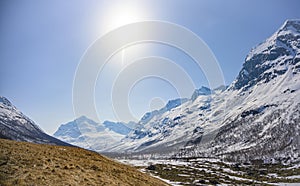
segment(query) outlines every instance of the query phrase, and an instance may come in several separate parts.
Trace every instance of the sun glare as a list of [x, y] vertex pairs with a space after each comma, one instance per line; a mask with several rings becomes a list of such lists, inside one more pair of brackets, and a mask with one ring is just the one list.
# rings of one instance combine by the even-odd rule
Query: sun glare
[[[106, 4], [105, 9], [104, 11], [99, 12], [101, 16], [101, 27], [100, 33], [104, 34], [117, 28], [131, 23], [148, 20], [147, 19], [148, 15], [146, 9], [139, 3], [131, 3], [127, 1], [126, 2], [122, 1], [117, 1], [120, 3], [110, 3]], [[126, 65], [125, 62], [126, 61], [125, 56], [128, 56], [132, 51], [128, 53], [127, 50], [123, 49], [116, 57], [120, 58], [121, 59], [116, 61], [118, 61], [117, 66], [119, 67], [123, 67], [121, 66]]]
[[113, 4], [109, 7], [106, 10], [103, 17], [105, 19], [102, 21], [103, 25], [102, 25], [105, 32], [112, 30], [124, 25], [140, 21], [145, 20], [146, 15], [146, 11], [141, 7], [136, 5], [137, 4], [125, 4], [119, 3], [121, 4]]

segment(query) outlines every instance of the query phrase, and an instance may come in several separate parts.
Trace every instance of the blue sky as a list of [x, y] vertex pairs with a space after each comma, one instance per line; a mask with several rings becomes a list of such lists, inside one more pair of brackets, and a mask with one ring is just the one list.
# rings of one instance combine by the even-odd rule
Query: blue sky
[[[272, 34], [283, 24], [286, 19], [293, 19], [300, 18], [300, 2], [296, 0], [253, 0], [249, 1], [235, 0], [180, 1], [175, 0], [123, 1], [87, 1], [81, 0], [67, 1], [44, 1], [32, 0], [20, 1], [2, 0], [0, 4], [0, 57], [1, 61], [0, 76], [0, 95], [4, 96], [11, 100], [20, 110], [31, 118], [48, 133], [52, 134], [60, 124], [74, 119], [72, 100], [72, 87], [76, 69], [85, 50], [97, 39], [110, 30], [124, 23], [133, 21], [156, 20], [167, 21], [181, 25], [191, 30], [206, 42], [217, 58], [222, 70], [227, 84], [231, 83], [237, 75], [247, 54], [251, 48], [263, 41]], [[133, 88], [129, 98], [131, 111], [138, 118], [149, 109], [150, 101], [158, 97], [164, 102], [178, 96], [172, 87], [164, 82], [154, 78], [151, 82], [149, 79], [139, 83]], [[147, 51], [147, 46], [140, 46], [144, 50], [138, 55], [157, 55], [170, 58], [185, 68], [195, 82], [196, 86], [207, 85], [205, 78], [200, 70], [195, 70], [192, 65], [188, 65], [188, 58], [176, 50], [161, 46], [150, 46], [156, 50]], [[109, 73], [104, 79], [100, 78], [95, 89], [96, 94], [95, 98], [97, 107], [101, 112], [101, 121], [106, 119], [115, 120], [110, 103], [102, 93], [104, 87], [109, 81]], [[124, 18], [123, 23], [118, 20]], [[128, 17], [123, 15], [128, 14], [132, 15]]]

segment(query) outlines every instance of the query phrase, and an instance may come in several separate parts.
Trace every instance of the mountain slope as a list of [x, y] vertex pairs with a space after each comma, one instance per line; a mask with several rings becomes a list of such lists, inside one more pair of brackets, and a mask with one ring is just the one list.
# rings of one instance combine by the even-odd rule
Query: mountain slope
[[118, 122], [104, 121], [103, 124], [106, 128], [110, 129], [110, 130], [123, 135], [126, 135], [133, 129], [129, 127], [125, 124], [126, 123]]
[[[264, 42], [252, 49], [246, 59], [242, 69], [237, 78], [230, 88], [232, 90], [227, 93], [229, 103], [239, 102], [238, 107], [232, 108], [228, 106], [231, 111], [228, 111], [228, 116], [220, 129], [214, 141], [204, 148], [197, 149], [198, 153], [203, 154], [203, 152], [212, 153], [231, 159], [241, 160], [258, 159], [269, 161], [277, 160], [287, 162], [300, 160], [300, 139], [299, 135], [300, 131], [300, 99], [299, 95], [300, 85], [300, 21], [296, 20], [285, 21], [283, 26], [274, 34]], [[209, 146], [213, 148], [206, 148]]]
[[147, 123], [154, 117], [158, 117], [167, 112], [179, 106], [188, 101], [188, 99], [184, 98], [183, 99], [179, 98], [178, 99], [170, 100], [168, 102], [164, 107], [158, 110], [156, 110], [149, 112], [145, 113], [141, 119], [140, 118], [139, 125], [143, 125]]
[[238, 76], [228, 89], [209, 93], [196, 95], [193, 99], [163, 114], [153, 117], [127, 136], [122, 143], [112, 148], [111, 151], [118, 152], [143, 153], [181, 157], [207, 156], [212, 157], [216, 156], [238, 161], [247, 161], [251, 159], [261, 159], [265, 161], [300, 161], [299, 145], [300, 123], [300, 98], [299, 94], [300, 84], [300, 20], [289, 20], [274, 34], [264, 42], [252, 49], [248, 55]]
[[18, 141], [24, 141], [43, 144], [48, 144], [63, 145], [70, 146], [70, 145], [44, 133], [36, 124], [22, 113], [14, 106], [13, 106], [9, 100], [4, 97], [0, 96], [0, 138], [10, 139]]
[[139, 171], [132, 167], [121, 164], [106, 158], [94, 152], [75, 147], [71, 147], [47, 145], [36, 144], [0, 139], [0, 185], [82, 185], [141, 185], [145, 186], [150, 185], [158, 185], [156, 186], [168, 185], [161, 181]]
[[[138, 152], [161, 153], [159, 154], [168, 153], [172, 153], [176, 152], [188, 142], [188, 140], [193, 138], [203, 132], [203, 128], [198, 123], [205, 121], [205, 115], [209, 114], [213, 115], [212, 109], [213, 110], [221, 105], [218, 104], [219, 100], [218, 96], [224, 91], [224, 87], [217, 90], [211, 90], [205, 87], [201, 87], [200, 89], [196, 90], [191, 99], [187, 100], [183, 103], [177, 106], [159, 114], [154, 114], [150, 119], [146, 120], [142, 118], [139, 123], [138, 127], [126, 136], [121, 143], [108, 150], [115, 152]], [[216, 100], [218, 102], [213, 102], [212, 100]]]
[[300, 59], [299, 46], [299, 30], [300, 30], [299, 26], [300, 22], [297, 20], [291, 20], [285, 22], [283, 26], [275, 33], [269, 38], [251, 50], [246, 59], [243, 65], [243, 67], [234, 83], [232, 85], [235, 90], [241, 89], [246, 90], [253, 86], [257, 84], [269, 82], [272, 79], [285, 74], [290, 67], [293, 74], [296, 74], [300, 69], [299, 63]]
[[259, 159], [268, 162], [272, 161], [289, 162], [300, 161], [300, 140], [299, 136], [300, 130], [300, 99], [299, 95], [300, 83], [300, 62], [299, 58], [300, 52], [300, 21], [294, 20], [284, 22], [286, 23], [274, 34], [264, 42], [252, 49], [246, 59], [242, 69], [237, 78], [223, 95], [226, 105], [224, 121], [220, 123], [220, 127], [216, 131], [215, 139], [207, 143], [196, 144], [190, 149], [183, 149], [178, 156], [217, 156], [236, 161], [247, 161], [255, 159]]

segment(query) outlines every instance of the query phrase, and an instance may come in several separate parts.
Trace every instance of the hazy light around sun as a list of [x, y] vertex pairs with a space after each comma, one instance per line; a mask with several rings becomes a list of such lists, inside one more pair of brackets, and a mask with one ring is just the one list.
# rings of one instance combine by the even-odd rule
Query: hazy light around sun
[[132, 23], [141, 21], [146, 20], [147, 16], [147, 12], [145, 8], [142, 6], [138, 4], [128, 3], [128, 1], [124, 1], [126, 2], [121, 3], [123, 2], [113, 4], [113, 3], [106, 7], [105, 11], [102, 14], [102, 20], [101, 22], [102, 32], [107, 32], [117, 28], [124, 25]]

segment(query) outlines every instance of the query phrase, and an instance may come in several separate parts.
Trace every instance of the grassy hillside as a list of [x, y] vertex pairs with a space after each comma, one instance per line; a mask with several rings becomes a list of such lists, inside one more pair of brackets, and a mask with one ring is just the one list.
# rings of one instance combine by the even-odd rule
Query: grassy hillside
[[110, 185], [154, 185], [152, 186], [168, 185], [163, 182], [138, 171], [134, 168], [111, 160], [96, 153], [79, 148], [72, 147], [45, 145], [34, 144], [26, 142], [18, 142], [4, 139], [0, 139], [0, 185]]

